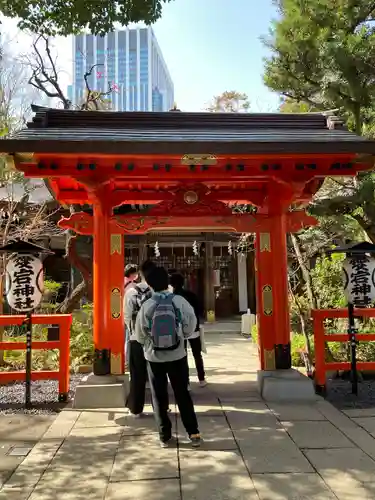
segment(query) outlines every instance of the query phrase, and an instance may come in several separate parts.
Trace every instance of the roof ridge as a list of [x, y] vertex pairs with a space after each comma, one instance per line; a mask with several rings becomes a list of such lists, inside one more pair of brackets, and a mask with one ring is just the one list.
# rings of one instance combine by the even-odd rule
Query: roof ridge
[[27, 128], [86, 128], [90, 127], [111, 128], [132, 128], [136, 129], [149, 128], [187, 128], [191, 127], [198, 128], [236, 128], [241, 129], [245, 128], [300, 129], [318, 129], [323, 130], [328, 128], [328, 118], [323, 114], [314, 114], [254, 113], [221, 113], [199, 112], [137, 112], [91, 111], [65, 110], [32, 106], [35, 114], [31, 122], [27, 124]]

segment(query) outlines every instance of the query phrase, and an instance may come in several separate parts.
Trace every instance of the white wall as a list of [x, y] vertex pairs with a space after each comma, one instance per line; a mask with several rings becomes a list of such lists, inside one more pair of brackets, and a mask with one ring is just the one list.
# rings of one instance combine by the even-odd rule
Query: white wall
[[248, 301], [247, 278], [247, 273], [246, 256], [237, 255], [238, 277], [238, 287], [239, 309], [240, 312], [246, 312], [248, 308]]

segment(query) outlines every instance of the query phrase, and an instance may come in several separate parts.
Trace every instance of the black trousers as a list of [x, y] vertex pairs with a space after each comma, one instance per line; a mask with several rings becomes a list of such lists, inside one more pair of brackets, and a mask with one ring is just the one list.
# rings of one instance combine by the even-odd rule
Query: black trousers
[[197, 419], [190, 393], [188, 390], [188, 373], [187, 358], [185, 357], [179, 360], [168, 362], [148, 362], [147, 366], [153, 402], [154, 414], [159, 433], [160, 439], [165, 442], [171, 438], [172, 434], [172, 425], [168, 413], [168, 378], [169, 378], [179, 410], [183, 424], [189, 436], [199, 433]]
[[[193, 355], [195, 361], [196, 371], [197, 369], [198, 380], [201, 381], [205, 380], [205, 373], [203, 359], [202, 354], [202, 350], [200, 335], [199, 337], [188, 339]], [[187, 340], [185, 340], [185, 349], [187, 353]]]
[[143, 412], [145, 401], [145, 392], [148, 375], [147, 374], [147, 364], [144, 355], [143, 346], [136, 341], [134, 340], [129, 342], [129, 359], [128, 357], [130, 376], [130, 391], [126, 403], [126, 407], [134, 414], [139, 414]]

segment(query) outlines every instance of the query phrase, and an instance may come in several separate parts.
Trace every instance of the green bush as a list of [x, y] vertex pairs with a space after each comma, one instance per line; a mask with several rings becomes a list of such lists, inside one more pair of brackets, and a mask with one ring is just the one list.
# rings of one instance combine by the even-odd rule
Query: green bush
[[315, 267], [310, 271], [314, 290], [319, 303], [319, 308], [338, 308], [345, 307], [346, 301], [343, 290], [342, 267], [345, 256], [344, 254], [332, 254], [330, 258], [326, 257], [318, 258]]
[[[78, 366], [92, 363], [94, 351], [92, 325], [93, 327], [92, 312], [92, 304], [82, 306], [80, 310], [73, 313], [73, 319], [70, 334], [70, 364], [73, 371], [77, 370]], [[59, 365], [59, 350], [33, 350], [32, 361], [32, 366], [33, 370], [57, 370]], [[12, 351], [10, 350], [5, 352], [5, 366], [0, 368], [3, 370], [21, 370], [25, 368], [25, 351]], [[47, 335], [48, 327], [41, 325], [33, 325], [33, 340], [43, 341], [47, 340]], [[17, 332], [5, 332], [5, 341], [25, 342], [25, 333], [21, 330]]]
[[71, 329], [70, 344], [71, 368], [75, 371], [79, 365], [88, 364], [92, 363], [94, 350], [93, 337], [93, 320], [92, 316], [93, 310], [92, 304], [87, 304], [82, 306], [80, 310], [73, 314], [73, 319]]
[[[292, 366], [299, 367], [304, 365], [303, 360], [301, 356], [301, 351], [306, 351], [306, 340], [303, 334], [293, 333], [291, 340], [291, 348]], [[313, 358], [314, 356], [314, 345], [313, 338], [310, 338], [311, 352]]]
[[[302, 361], [300, 352], [306, 350], [306, 344], [304, 335], [297, 333], [293, 333], [291, 341], [291, 348], [292, 366], [298, 367], [303, 365], [303, 361]], [[258, 335], [257, 326], [253, 325], [252, 331], [251, 333], [254, 343], [258, 343]], [[311, 348], [314, 353], [314, 344], [311, 338]]]

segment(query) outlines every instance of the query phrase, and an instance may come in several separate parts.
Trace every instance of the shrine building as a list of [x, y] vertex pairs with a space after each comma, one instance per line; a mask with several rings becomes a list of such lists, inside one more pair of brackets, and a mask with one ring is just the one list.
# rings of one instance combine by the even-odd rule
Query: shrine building
[[[302, 114], [202, 113], [168, 112], [163, 113], [135, 112], [82, 111], [36, 108], [34, 117], [26, 129], [0, 142], [0, 152], [10, 154], [16, 168], [29, 177], [46, 179], [61, 205], [83, 205], [92, 207], [92, 213], [82, 210], [60, 220], [60, 227], [93, 237], [94, 375], [119, 377], [124, 371], [124, 329], [122, 313], [124, 256], [134, 260], [129, 249], [138, 249], [138, 258], [145, 245], [152, 250], [157, 241], [161, 260], [170, 268], [179, 268], [194, 278], [196, 291], [203, 297], [207, 314], [212, 318], [216, 310], [228, 307], [233, 313], [239, 303], [239, 290], [250, 285], [238, 282], [252, 267], [248, 257], [230, 255], [230, 241], [237, 245], [238, 235], [255, 234], [255, 281], [256, 299], [261, 377], [264, 372], [280, 376], [290, 373], [291, 363], [286, 234], [317, 223], [315, 219], [305, 213], [304, 209], [327, 176], [355, 176], [358, 171], [372, 168], [375, 143], [348, 131], [337, 117], [318, 113]], [[125, 205], [146, 205], [145, 210], [125, 211]], [[217, 305], [217, 289], [222, 288], [222, 306]], [[249, 206], [247, 211], [236, 211], [239, 205]], [[191, 252], [194, 240], [200, 252]], [[247, 294], [247, 306], [252, 292], [249, 287]], [[297, 380], [288, 375], [291, 384]], [[225, 285], [229, 291], [225, 297]]]

